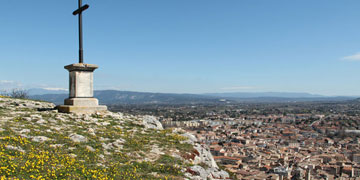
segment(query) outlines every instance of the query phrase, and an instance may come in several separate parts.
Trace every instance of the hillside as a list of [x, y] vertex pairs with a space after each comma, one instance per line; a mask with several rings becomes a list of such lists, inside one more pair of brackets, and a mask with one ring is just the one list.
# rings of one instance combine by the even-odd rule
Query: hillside
[[228, 173], [219, 169], [206, 146], [198, 144], [196, 138], [180, 129], [164, 130], [154, 116], [133, 116], [109, 112], [102, 114], [85, 115], [67, 114], [62, 114], [53, 109], [55, 104], [36, 101], [0, 97], [0, 179], [135, 179], [225, 179], [229, 177]]

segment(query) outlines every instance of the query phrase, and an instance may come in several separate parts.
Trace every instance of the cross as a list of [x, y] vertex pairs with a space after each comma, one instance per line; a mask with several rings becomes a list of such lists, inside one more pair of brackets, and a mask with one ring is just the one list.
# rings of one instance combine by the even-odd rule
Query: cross
[[78, 6], [79, 8], [72, 13], [72, 14], [76, 16], [76, 15], [80, 15], [78, 16], [79, 22], [78, 21], [79, 29], [79, 63], [83, 63], [83, 46], [82, 29], [82, 12], [89, 8], [89, 5], [87, 4], [86, 3], [83, 7], [82, 4], [82, 0], [78, 0]]

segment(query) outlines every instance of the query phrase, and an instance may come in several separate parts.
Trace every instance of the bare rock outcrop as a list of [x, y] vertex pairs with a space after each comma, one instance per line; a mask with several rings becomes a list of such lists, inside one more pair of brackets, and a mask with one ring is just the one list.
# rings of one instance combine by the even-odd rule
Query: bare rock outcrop
[[150, 129], [154, 129], [163, 130], [163, 128], [162, 124], [158, 121], [156, 117], [152, 116], [143, 116], [142, 118], [143, 122], [143, 126], [144, 124], [145, 128]]
[[[187, 169], [185, 174], [189, 179], [196, 180], [210, 179], [213, 180], [226, 179], [230, 179], [230, 178], [229, 174], [225, 171], [220, 169], [217, 165], [207, 145], [199, 144], [197, 138], [193, 135], [189, 133], [184, 133], [183, 136], [188, 138], [188, 140], [184, 141], [184, 142], [195, 145], [194, 146], [194, 151], [190, 157], [192, 157], [192, 163], [196, 165], [190, 167]], [[199, 166], [199, 165], [203, 165], [204, 166]]]

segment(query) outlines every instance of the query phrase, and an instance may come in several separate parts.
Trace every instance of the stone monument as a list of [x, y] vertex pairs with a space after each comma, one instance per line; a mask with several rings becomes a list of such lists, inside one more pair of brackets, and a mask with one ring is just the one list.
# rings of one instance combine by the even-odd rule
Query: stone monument
[[94, 70], [98, 68], [98, 66], [93, 64], [87, 64], [83, 63], [82, 26], [82, 12], [90, 6], [86, 4], [82, 7], [82, 2], [83, 1], [79, 0], [79, 9], [73, 12], [73, 15], [79, 15], [79, 63], [68, 65], [64, 67], [69, 71], [69, 98], [64, 100], [64, 104], [57, 107], [59, 112], [69, 113], [73, 113], [88, 114], [105, 111], [106, 111], [108, 107], [99, 105], [98, 100], [93, 97], [93, 74]]
[[97, 99], [93, 97], [93, 71], [99, 66], [91, 64], [78, 63], [76, 64], [72, 64], [64, 67], [69, 71], [69, 98], [65, 99], [64, 104], [59, 106], [58, 107], [59, 112], [89, 114], [108, 110], [106, 106], [100, 106]]

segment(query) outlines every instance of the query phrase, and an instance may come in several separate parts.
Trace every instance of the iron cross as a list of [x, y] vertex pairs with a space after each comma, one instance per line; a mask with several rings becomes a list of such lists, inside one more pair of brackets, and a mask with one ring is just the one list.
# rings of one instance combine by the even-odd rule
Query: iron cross
[[82, 4], [82, 0], [78, 0], [78, 7], [80, 7], [71, 14], [75, 15], [79, 15], [78, 18], [79, 23], [78, 21], [79, 29], [79, 63], [83, 63], [83, 45], [82, 28], [82, 12], [89, 8], [89, 5], [87, 4], [86, 3], [83, 7]]

